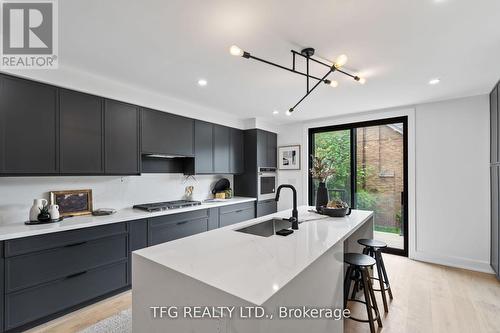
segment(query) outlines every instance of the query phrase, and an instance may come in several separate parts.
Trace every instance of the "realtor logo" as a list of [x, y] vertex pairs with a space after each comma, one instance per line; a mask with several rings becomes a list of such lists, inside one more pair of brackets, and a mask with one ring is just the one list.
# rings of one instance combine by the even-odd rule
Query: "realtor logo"
[[55, 0], [47, 0], [41, 1], [33, 0], [28, 2], [20, 1], [10, 1], [2, 0], [1, 3], [2, 30], [1, 34], [2, 38], [1, 61], [0, 68], [5, 69], [33, 69], [37, 68], [46, 69], [57, 68], [58, 64], [57, 49], [57, 4]]

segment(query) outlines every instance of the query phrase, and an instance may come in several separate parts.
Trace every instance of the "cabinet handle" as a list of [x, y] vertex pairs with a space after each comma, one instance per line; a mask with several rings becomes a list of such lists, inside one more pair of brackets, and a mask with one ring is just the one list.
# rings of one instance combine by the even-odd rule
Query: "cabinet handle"
[[181, 222], [177, 222], [176, 225], [182, 225], [187, 223], [188, 222], [190, 221], [183, 221]]
[[84, 242], [80, 242], [67, 245], [64, 247], [72, 247], [82, 245], [88, 242], [86, 241], [82, 241]]
[[76, 278], [75, 277], [88, 273], [86, 272], [88, 271], [85, 271], [81, 272], [73, 274], [67, 276], [66, 279]]
[[239, 213], [243, 211], [243, 209], [242, 209], [235, 211], [235, 213]]

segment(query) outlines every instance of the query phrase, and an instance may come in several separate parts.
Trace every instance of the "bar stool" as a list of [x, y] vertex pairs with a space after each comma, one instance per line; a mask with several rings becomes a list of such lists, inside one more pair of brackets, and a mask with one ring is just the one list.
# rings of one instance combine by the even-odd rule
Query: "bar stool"
[[388, 312], [388, 308], [386, 295], [386, 291], [388, 292], [391, 300], [393, 299], [393, 296], [389, 281], [387, 274], [382, 256], [381, 249], [386, 248], [387, 244], [381, 241], [376, 240], [372, 239], [359, 239], [358, 242], [361, 245], [365, 246], [362, 253], [368, 255], [375, 259], [376, 263], [377, 273], [378, 277], [371, 277], [371, 279], [380, 281], [379, 282], [380, 289], [373, 289], [376, 291], [380, 291], [382, 295], [382, 298], [385, 312]]
[[[349, 318], [356, 321], [369, 323], [370, 327], [370, 332], [375, 333], [375, 320], [377, 323], [378, 327], [382, 328], [382, 322], [372, 285], [369, 268], [373, 267], [376, 263], [375, 259], [365, 254], [353, 253], [346, 253], [344, 256], [344, 262], [348, 265], [344, 281], [344, 309], [347, 305], [347, 301], [350, 301], [365, 304], [368, 317], [368, 320], [361, 319], [350, 316]], [[353, 298], [355, 297], [348, 298], [351, 286], [351, 285], [354, 280], [356, 285], [360, 285], [364, 291], [364, 301]], [[374, 318], [373, 311], [376, 313]]]

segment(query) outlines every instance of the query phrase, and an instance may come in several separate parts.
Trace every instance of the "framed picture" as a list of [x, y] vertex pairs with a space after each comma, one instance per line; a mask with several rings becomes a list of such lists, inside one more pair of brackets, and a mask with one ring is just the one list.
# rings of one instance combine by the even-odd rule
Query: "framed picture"
[[278, 147], [278, 166], [280, 170], [300, 170], [300, 145], [293, 145], [291, 146], [286, 146]]
[[59, 206], [59, 211], [61, 216], [76, 215], [86, 215], [92, 213], [92, 190], [88, 189], [81, 190], [53, 191], [50, 192], [50, 200], [51, 204], [55, 204]]

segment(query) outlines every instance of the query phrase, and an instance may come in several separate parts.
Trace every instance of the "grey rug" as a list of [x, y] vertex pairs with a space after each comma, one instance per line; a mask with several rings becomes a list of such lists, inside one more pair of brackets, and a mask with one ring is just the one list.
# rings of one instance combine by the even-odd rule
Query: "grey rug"
[[93, 325], [88, 327], [78, 333], [132, 333], [132, 320], [131, 309], [127, 309], [119, 313], [100, 321]]

